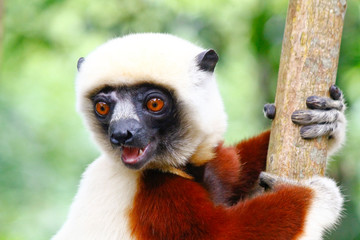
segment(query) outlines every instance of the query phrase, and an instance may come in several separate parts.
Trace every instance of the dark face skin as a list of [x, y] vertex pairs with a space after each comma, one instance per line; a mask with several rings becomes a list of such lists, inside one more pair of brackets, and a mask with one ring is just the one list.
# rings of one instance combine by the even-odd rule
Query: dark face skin
[[154, 156], [163, 154], [168, 151], [171, 144], [178, 134], [180, 122], [175, 100], [171, 92], [161, 87], [148, 84], [143, 84], [138, 86], [111, 88], [107, 87], [102, 89], [91, 98], [93, 102], [94, 112], [100, 126], [103, 130], [113, 148], [121, 150], [121, 158], [123, 162], [128, 168], [139, 169], [146, 165], [150, 161], [154, 160]]

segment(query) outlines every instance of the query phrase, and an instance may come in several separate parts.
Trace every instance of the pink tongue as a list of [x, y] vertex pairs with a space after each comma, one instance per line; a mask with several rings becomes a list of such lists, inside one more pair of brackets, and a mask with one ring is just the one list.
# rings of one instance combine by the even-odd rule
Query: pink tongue
[[140, 148], [136, 148], [124, 147], [123, 150], [122, 154], [122, 158], [125, 163], [135, 163], [137, 160], [139, 149]]

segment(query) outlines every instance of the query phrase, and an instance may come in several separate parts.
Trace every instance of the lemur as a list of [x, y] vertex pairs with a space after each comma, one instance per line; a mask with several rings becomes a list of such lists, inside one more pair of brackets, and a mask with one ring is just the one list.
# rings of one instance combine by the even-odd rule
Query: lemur
[[[321, 239], [324, 231], [333, 227], [340, 218], [343, 198], [335, 182], [327, 177], [314, 177], [308, 180], [296, 181], [279, 177], [263, 172], [265, 169], [270, 130], [229, 147], [223, 146], [223, 136], [227, 123], [227, 119], [214, 75], [214, 69], [219, 57], [214, 50], [206, 50], [187, 41], [168, 34], [145, 33], [128, 35], [110, 40], [96, 49], [86, 57], [79, 59], [76, 83], [77, 106], [101, 151], [100, 157], [90, 164], [83, 175], [79, 188], [66, 221], [53, 239], [94, 239], [175, 240], [179, 239], [196, 240], [256, 240]], [[335, 85], [330, 88], [331, 98], [313, 96], [308, 99], [309, 109], [294, 112], [293, 119], [296, 124], [302, 125], [301, 136], [308, 139], [326, 135], [329, 139], [330, 153], [335, 152], [344, 141], [346, 120], [344, 113], [345, 106], [342, 93]], [[275, 105], [265, 105], [265, 114], [269, 117], [274, 117]], [[253, 195], [260, 183], [268, 189], [262, 193]]]

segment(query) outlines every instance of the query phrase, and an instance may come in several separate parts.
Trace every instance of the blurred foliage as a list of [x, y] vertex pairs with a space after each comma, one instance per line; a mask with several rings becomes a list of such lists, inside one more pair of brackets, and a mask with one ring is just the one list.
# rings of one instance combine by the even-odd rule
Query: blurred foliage
[[[217, 77], [229, 117], [229, 127], [225, 138], [229, 144], [256, 134], [270, 126], [269, 122], [262, 117], [262, 107], [265, 102], [272, 102], [274, 98], [284, 25], [288, 1], [236, 0], [192, 1], [110, 0], [104, 1], [70, 0], [10, 0], [5, 2], [3, 21], [2, 63], [0, 77], [0, 240], [27, 239], [49, 239], [63, 223], [76, 190], [79, 179], [84, 169], [98, 154], [75, 110], [74, 76], [76, 72], [76, 61], [107, 39], [133, 32], [169, 32], [209, 48], [215, 48], [221, 57], [217, 70]], [[347, 145], [331, 164], [329, 174], [340, 183], [347, 198], [345, 216], [339, 227], [328, 235], [327, 239], [360, 239], [360, 95], [360, 0], [349, 0], [343, 36], [337, 83], [347, 96], [349, 128]]]

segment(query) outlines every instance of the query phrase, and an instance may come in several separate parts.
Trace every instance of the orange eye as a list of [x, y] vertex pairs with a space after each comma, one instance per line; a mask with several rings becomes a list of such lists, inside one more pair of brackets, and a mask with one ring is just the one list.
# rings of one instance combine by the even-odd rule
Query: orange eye
[[158, 98], [153, 98], [149, 100], [148, 100], [147, 104], [147, 108], [151, 111], [155, 112], [159, 112], [163, 107], [164, 105], [164, 101], [162, 99]]
[[104, 116], [108, 114], [110, 110], [110, 108], [108, 104], [104, 102], [99, 102], [97, 103], [96, 103], [95, 107], [96, 111], [100, 116]]

